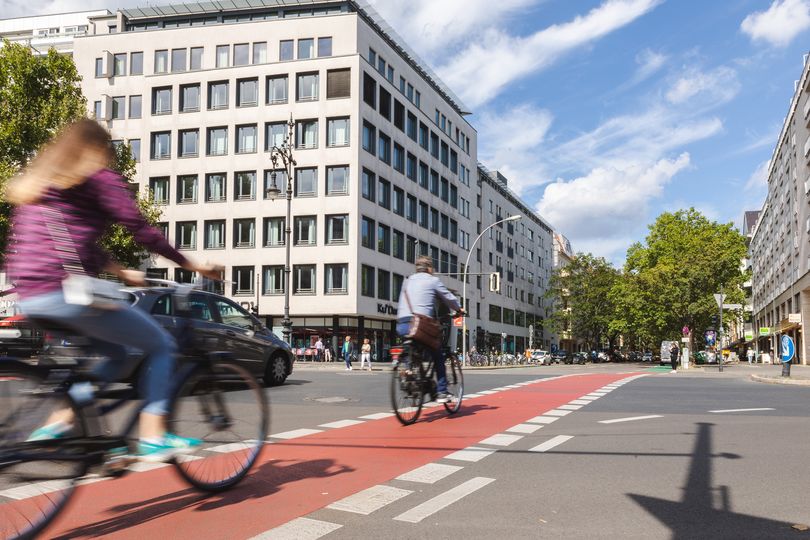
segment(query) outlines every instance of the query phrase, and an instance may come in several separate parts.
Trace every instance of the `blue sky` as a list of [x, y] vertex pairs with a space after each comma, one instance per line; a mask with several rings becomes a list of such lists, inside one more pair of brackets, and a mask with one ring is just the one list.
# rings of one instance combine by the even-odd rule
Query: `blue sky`
[[[646, 227], [662, 211], [694, 206], [712, 218], [739, 224], [744, 210], [760, 208], [766, 194], [765, 171], [802, 68], [803, 55], [810, 49], [810, 0], [497, 0], [368, 0], [475, 113], [468, 118], [478, 131], [478, 157], [488, 168], [501, 170], [509, 179], [510, 185], [571, 241], [576, 251], [591, 251], [621, 265], [628, 245], [645, 237]], [[0, 13], [11, 16], [147, 4], [142, 0], [0, 0]]]

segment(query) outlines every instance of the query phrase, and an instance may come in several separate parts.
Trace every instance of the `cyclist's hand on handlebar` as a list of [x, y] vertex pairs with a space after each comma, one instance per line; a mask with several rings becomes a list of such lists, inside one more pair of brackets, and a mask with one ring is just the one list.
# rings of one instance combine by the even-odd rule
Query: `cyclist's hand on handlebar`
[[141, 271], [132, 269], [127, 269], [123, 268], [118, 271], [118, 277], [126, 284], [130, 286], [146, 286], [145, 273]]

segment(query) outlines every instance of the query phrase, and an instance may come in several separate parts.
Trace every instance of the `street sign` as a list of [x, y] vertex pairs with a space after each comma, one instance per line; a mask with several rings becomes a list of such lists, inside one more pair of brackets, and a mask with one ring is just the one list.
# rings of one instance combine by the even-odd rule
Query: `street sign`
[[736, 304], [728, 304], [724, 303], [722, 307], [724, 308], [722, 309], [735, 310], [739, 310], [743, 308], [742, 304], [734, 303]]
[[723, 306], [722, 305], [726, 297], [726, 295], [717, 293], [713, 295], [717, 303], [719, 308]]
[[716, 342], [716, 335], [714, 331], [710, 330], [705, 332], [704, 337], [705, 335], [705, 341], [707, 346], [714, 346]]
[[745, 341], [752, 341], [754, 338], [754, 334], [752, 330], [746, 330], [745, 333]]
[[770, 327], [760, 327], [759, 330], [759, 335], [762, 336], [769, 336], [770, 334]]
[[453, 319], [453, 326], [456, 327], [463, 327], [463, 320], [464, 320], [463, 316], [458, 316]]
[[791, 337], [787, 335], [782, 335], [781, 340], [781, 350], [780, 357], [784, 363], [791, 362], [795, 355], [795, 345]]

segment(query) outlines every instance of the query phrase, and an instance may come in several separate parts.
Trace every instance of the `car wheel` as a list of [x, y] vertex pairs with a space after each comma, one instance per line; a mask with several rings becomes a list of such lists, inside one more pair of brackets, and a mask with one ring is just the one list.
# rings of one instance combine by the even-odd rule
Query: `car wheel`
[[268, 361], [265, 372], [264, 379], [265, 386], [278, 386], [283, 384], [287, 377], [287, 371], [286, 360], [282, 354], [276, 354]]

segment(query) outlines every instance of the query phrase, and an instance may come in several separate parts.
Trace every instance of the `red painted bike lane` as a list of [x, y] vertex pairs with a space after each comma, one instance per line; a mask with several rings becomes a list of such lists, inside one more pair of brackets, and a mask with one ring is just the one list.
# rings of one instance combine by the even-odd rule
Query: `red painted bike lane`
[[229, 539], [248, 538], [324, 507], [351, 494], [392, 479], [401, 474], [455, 452], [615, 381], [633, 376], [629, 374], [593, 374], [570, 376], [486, 395], [464, 403], [458, 414], [449, 417], [443, 408], [426, 409], [417, 424], [405, 427], [392, 417], [267, 445], [255, 468], [241, 484], [226, 493], [207, 496], [189, 487], [168, 467], [84, 486], [78, 490], [71, 504], [47, 532], [44, 537], [65, 539], [98, 537], [128, 539]]

